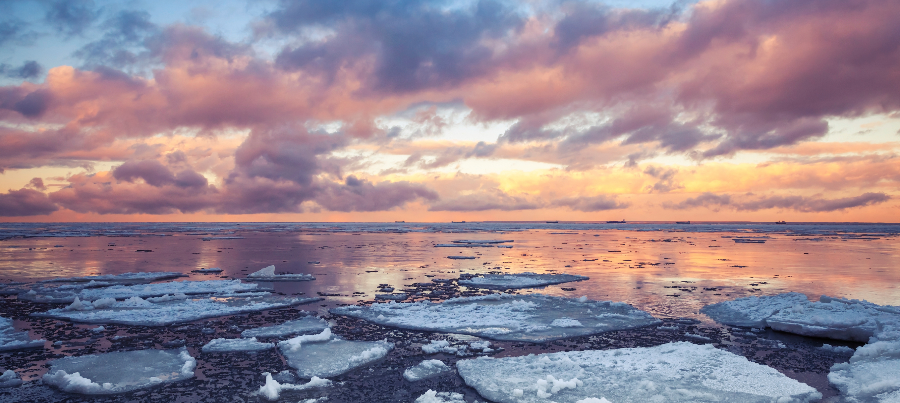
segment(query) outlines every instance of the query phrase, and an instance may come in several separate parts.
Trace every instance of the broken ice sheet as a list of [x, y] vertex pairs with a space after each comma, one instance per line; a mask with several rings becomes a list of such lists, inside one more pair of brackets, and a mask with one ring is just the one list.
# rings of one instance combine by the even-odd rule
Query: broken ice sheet
[[44, 282], [81, 282], [100, 281], [126, 283], [148, 283], [156, 281], [181, 277], [186, 277], [184, 273], [170, 272], [131, 272], [122, 274], [108, 275], [102, 275], [62, 278], [58, 278], [41, 281]]
[[288, 321], [280, 324], [245, 330], [240, 334], [244, 337], [282, 337], [291, 335], [311, 333], [318, 333], [329, 327], [325, 320], [312, 316], [307, 316], [300, 319]]
[[92, 301], [104, 298], [124, 299], [137, 296], [143, 298], [159, 296], [170, 294], [203, 294], [249, 292], [254, 290], [260, 285], [253, 283], [244, 283], [239, 280], [209, 280], [207, 281], [185, 281], [131, 285], [118, 285], [109, 287], [82, 289], [34, 289], [26, 293], [19, 294], [18, 298], [35, 302], [54, 303], [72, 303], [76, 297], [83, 301]]
[[[494, 294], [485, 296], [456, 298], [439, 303], [427, 301], [407, 303], [377, 303], [367, 307], [353, 306], [333, 308], [331, 313], [360, 318], [382, 325], [417, 330], [468, 334], [498, 340], [538, 342], [610, 331], [636, 328], [661, 323], [649, 314], [624, 303], [605, 301], [592, 301], [584, 297], [577, 299], [547, 296], [539, 294], [525, 295]], [[575, 326], [576, 320], [581, 326]]]
[[282, 384], [275, 380], [269, 372], [265, 372], [266, 380], [265, 385], [261, 387], [256, 393], [271, 401], [278, 400], [281, 392], [285, 390], [302, 390], [321, 387], [326, 387], [331, 385], [333, 382], [327, 379], [322, 379], [314, 376], [308, 383], [299, 385], [286, 383]]
[[11, 370], [5, 370], [0, 376], [0, 388], [14, 387], [22, 384], [22, 380], [17, 373]]
[[348, 341], [333, 337], [329, 329], [325, 329], [322, 333], [315, 335], [299, 336], [289, 340], [278, 343], [278, 348], [291, 367], [296, 369], [299, 376], [306, 378], [317, 377], [330, 377], [339, 375], [358, 367], [379, 360], [388, 354], [394, 347], [393, 343], [382, 341], [367, 342], [363, 341]]
[[219, 338], [211, 340], [210, 342], [203, 346], [201, 350], [205, 353], [214, 352], [235, 352], [260, 351], [274, 348], [276, 346], [272, 343], [264, 343], [258, 342], [256, 337], [251, 338], [231, 339]]
[[270, 265], [256, 272], [252, 273], [247, 276], [247, 280], [271, 282], [284, 281], [308, 281], [315, 280], [314, 275], [299, 273], [301, 274], [275, 274], [275, 265]]
[[707, 315], [718, 322], [731, 326], [754, 327], [761, 328], [766, 327], [766, 320], [780, 310], [808, 300], [805, 294], [790, 292], [771, 296], [752, 296], [708, 305], [702, 308], [700, 312]]
[[15, 350], [19, 349], [43, 347], [45, 340], [31, 340], [27, 331], [19, 331], [14, 328], [13, 324], [13, 320], [6, 318], [0, 317], [0, 351]]
[[65, 357], [50, 362], [50, 370], [43, 377], [43, 382], [54, 386], [66, 392], [89, 394], [111, 394], [122, 393], [166, 383], [193, 378], [196, 361], [184, 348], [179, 350], [159, 350], [153, 349], [123, 352], [114, 352], [74, 357]]
[[466, 403], [463, 394], [452, 392], [438, 392], [430, 389], [415, 400], [414, 403]]
[[607, 399], [613, 402], [685, 402], [708, 401], [757, 402], [809, 402], [823, 397], [814, 388], [787, 377], [770, 367], [754, 363], [742, 357], [709, 345], [697, 345], [685, 342], [676, 342], [648, 348], [579, 351], [500, 358], [482, 358], [459, 361], [457, 367], [459, 373], [468, 385], [476, 389], [484, 398], [497, 402], [546, 402], [573, 403], [587, 399]]
[[469, 278], [461, 278], [458, 282], [459, 285], [464, 285], [470, 287], [501, 289], [509, 289], [535, 287], [571, 282], [576, 281], [588, 280], [588, 277], [578, 275], [562, 274], [538, 274], [530, 272], [510, 274], [485, 274]]
[[841, 395], [849, 402], [900, 402], [900, 327], [888, 326], [878, 330], [869, 343], [857, 349], [847, 363], [838, 363], [833, 365], [828, 376], [829, 381], [841, 391]]
[[432, 377], [451, 371], [453, 370], [443, 362], [439, 360], [423, 360], [422, 362], [405, 370], [402, 376], [408, 381], [413, 382]]
[[46, 312], [32, 314], [33, 316], [57, 318], [75, 322], [104, 324], [111, 323], [130, 325], [161, 326], [220, 316], [288, 307], [322, 300], [322, 298], [290, 298], [268, 295], [233, 297], [215, 297], [188, 299], [167, 298], [163, 297], [157, 303], [135, 297], [122, 301], [103, 299], [81, 305], [91, 305], [83, 310], [79, 307], [68, 307], [50, 310]]

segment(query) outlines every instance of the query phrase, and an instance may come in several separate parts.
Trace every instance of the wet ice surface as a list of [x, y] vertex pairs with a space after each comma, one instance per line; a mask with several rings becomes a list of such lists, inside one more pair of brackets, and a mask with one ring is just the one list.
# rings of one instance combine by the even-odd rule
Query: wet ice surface
[[784, 401], [805, 402], [820, 399], [822, 395], [812, 387], [789, 378], [772, 368], [750, 362], [745, 358], [707, 345], [703, 346], [683, 342], [666, 344], [657, 347], [613, 350], [568, 352], [496, 359], [484, 358], [460, 361], [456, 364], [460, 375], [485, 398], [498, 402], [544, 402], [550, 399], [557, 402], [574, 402], [589, 398], [605, 398], [611, 401], [677, 402], [713, 401], [754, 402]]
[[422, 302], [410, 303], [389, 303], [373, 304], [367, 307], [352, 306], [331, 309], [333, 313], [361, 318], [383, 325], [412, 329], [467, 334], [498, 340], [529, 341], [543, 341], [598, 333], [606, 331], [636, 328], [660, 323], [649, 314], [624, 303], [591, 301], [586, 298], [575, 299], [536, 295], [495, 294], [477, 297], [454, 298], [441, 303]]
[[43, 382], [68, 392], [94, 395], [123, 393], [167, 383], [188, 379], [194, 376], [196, 361], [185, 349], [163, 351], [165, 350], [146, 350], [67, 357], [52, 361], [48, 373], [43, 376]]
[[321, 377], [331, 377], [342, 374], [355, 368], [383, 358], [394, 348], [394, 344], [384, 341], [351, 341], [333, 337], [327, 329], [321, 334], [328, 337], [301, 336], [278, 344], [279, 350], [285, 357], [289, 365], [294, 368], [301, 377], [310, 378], [314, 376]]
[[43, 347], [45, 340], [31, 340], [27, 331], [19, 331], [14, 328], [12, 319], [0, 317], [0, 351], [16, 350], [21, 349]]
[[276, 344], [270, 343], [259, 343], [255, 337], [250, 338], [232, 339], [219, 338], [211, 341], [202, 347], [202, 352], [231, 352], [254, 351], [260, 351], [274, 348]]
[[318, 333], [329, 327], [328, 324], [323, 320], [314, 316], [308, 316], [303, 318], [284, 322], [279, 324], [246, 330], [240, 334], [244, 337], [281, 337], [299, 334], [314, 333]]
[[857, 349], [848, 363], [838, 363], [833, 366], [828, 376], [829, 381], [840, 389], [841, 393], [849, 402], [895, 402], [900, 401], [900, 327], [888, 326], [879, 329], [869, 343]]
[[247, 276], [247, 280], [260, 281], [308, 281], [315, 280], [314, 276], [307, 274], [275, 274], [275, 265], [270, 265], [256, 272], [252, 273]]
[[405, 370], [402, 377], [408, 381], [413, 382], [436, 376], [446, 372], [452, 371], [453, 370], [440, 360], [423, 360], [422, 362]]
[[230, 293], [254, 291], [259, 284], [243, 283], [239, 280], [210, 280], [208, 281], [181, 281], [149, 284], [125, 285], [84, 289], [72, 288], [61, 289], [57, 288], [35, 288], [27, 292], [19, 293], [19, 298], [37, 302], [58, 303], [72, 303], [76, 297], [83, 301], [93, 301], [104, 298], [125, 299], [133, 297], [156, 297], [165, 295], [184, 294], [188, 295], [197, 294]]
[[304, 390], [314, 388], [318, 388], [330, 386], [332, 384], [331, 380], [314, 377], [307, 383], [303, 384], [280, 383], [274, 379], [270, 373], [267, 372], [263, 374], [266, 378], [265, 384], [259, 389], [257, 393], [267, 399], [273, 401], [279, 399], [280, 395], [283, 391], [289, 391]]
[[439, 392], [432, 390], [428, 390], [427, 392], [420, 396], [415, 401], [415, 403], [462, 403], [466, 402], [463, 395], [455, 392]]
[[588, 280], [589, 278], [585, 276], [566, 274], [541, 274], [526, 272], [527, 273], [507, 274], [484, 274], [476, 276], [466, 277], [459, 280], [460, 285], [475, 287], [499, 289], [507, 289], [537, 287], [564, 283], [578, 281]]
[[185, 276], [185, 274], [176, 272], [131, 272], [127, 273], [108, 275], [100, 275], [73, 277], [56, 278], [44, 281], [47, 282], [90, 282], [92, 281], [118, 283], [147, 283], [160, 280], [171, 279]]

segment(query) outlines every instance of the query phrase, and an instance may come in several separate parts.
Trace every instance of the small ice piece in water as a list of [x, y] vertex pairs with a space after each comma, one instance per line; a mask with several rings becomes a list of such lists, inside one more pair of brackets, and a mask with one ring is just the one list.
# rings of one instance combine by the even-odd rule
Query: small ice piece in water
[[224, 271], [220, 268], [201, 268], [203, 269], [192, 270], [193, 273], [207, 274], [220, 273]]
[[0, 351], [12, 350], [43, 347], [46, 340], [31, 340], [27, 331], [19, 331], [14, 328], [13, 324], [13, 320], [4, 317], [0, 317]]
[[563, 327], [583, 327], [582, 323], [577, 320], [569, 318], [560, 318], [552, 321], [550, 326]]
[[[418, 330], [468, 334], [495, 340], [538, 342], [594, 334], [609, 331], [631, 329], [661, 323], [649, 314], [624, 303], [547, 296], [539, 294], [525, 295], [493, 294], [486, 296], [455, 298], [439, 303], [427, 301], [404, 303], [377, 303], [367, 307], [349, 306], [330, 309], [332, 313], [360, 318], [382, 325]], [[554, 320], [567, 319], [581, 323], [580, 327], [554, 326]], [[565, 321], [556, 323], [570, 325], [575, 322]]]
[[891, 325], [880, 328], [867, 344], [856, 349], [853, 355], [847, 363], [838, 363], [833, 365], [828, 376], [829, 381], [841, 391], [841, 395], [849, 402], [900, 402], [900, 326]]
[[488, 341], [475, 341], [469, 343], [469, 347], [471, 350], [482, 351], [488, 353], [493, 351], [494, 350], [490, 348], [492, 342]]
[[323, 377], [330, 377], [342, 374], [352, 369], [383, 358], [394, 347], [393, 343], [382, 341], [367, 342], [363, 341], [350, 341], [333, 338], [330, 329], [325, 329], [320, 335], [299, 336], [289, 340], [278, 343], [278, 348], [288, 361], [288, 365], [297, 370], [299, 376], [309, 378], [314, 376]]
[[[265, 385], [261, 387], [256, 393], [271, 401], [278, 400], [281, 392], [285, 390], [302, 390], [314, 388], [331, 386], [332, 381], [327, 379], [323, 379], [313, 376], [308, 383], [299, 385], [295, 384], [281, 383], [274, 379], [269, 372], [265, 372], [266, 380]], [[317, 402], [319, 399], [310, 399]]]
[[376, 294], [375, 298], [377, 299], [375, 300], [392, 300], [401, 301], [406, 299], [408, 295], [409, 294], [403, 293], [399, 293], [397, 294]]
[[421, 349], [427, 354], [435, 354], [441, 352], [451, 354], [455, 354], [459, 349], [455, 347], [451, 347], [448, 341], [444, 340], [432, 340], [429, 344], [421, 346]]
[[485, 274], [474, 277], [468, 278], [461, 277], [457, 284], [473, 287], [499, 289], [510, 289], [536, 287], [578, 281], [588, 280], [589, 277], [577, 275], [565, 274], [538, 274], [530, 272], [510, 274]]
[[443, 362], [439, 360], [424, 360], [417, 365], [407, 369], [404, 371], [403, 376], [407, 381], [413, 382], [432, 377], [451, 371], [451, 368]]
[[0, 388], [14, 387], [22, 384], [23, 383], [17, 373], [11, 370], [5, 370], [0, 377]]
[[751, 327], [766, 327], [766, 319], [782, 309], [804, 302], [808, 302], [808, 298], [804, 294], [792, 292], [777, 295], [757, 297], [756, 296], [746, 297], [705, 306], [700, 311], [718, 322], [732, 326]]
[[140, 326], [162, 326], [208, 318], [273, 309], [283, 308], [322, 300], [322, 298], [289, 298], [266, 295], [264, 296], [199, 298], [164, 302], [152, 303], [136, 296], [124, 301], [117, 301], [99, 306], [96, 301], [90, 310], [74, 310], [69, 307], [54, 309], [40, 313], [32, 313], [33, 316], [54, 318], [83, 323], [139, 325]]
[[105, 327], [103, 326], [98, 326], [98, 327], [90, 329], [93, 332], [101, 332], [105, 331]]
[[257, 351], [267, 350], [275, 347], [274, 343], [264, 343], [258, 342], [256, 338], [252, 337], [253, 338], [232, 339], [218, 338], [212, 340], [201, 348], [204, 353], [213, 352], [234, 352]]
[[57, 359], [50, 362], [50, 370], [43, 377], [43, 382], [54, 386], [66, 392], [88, 394], [111, 394], [124, 393], [165, 383], [193, 378], [197, 360], [190, 356], [186, 349], [177, 350], [157, 350], [153, 349], [122, 352], [114, 352]]
[[475, 259], [475, 256], [447, 256], [448, 259], [461, 260], [468, 260]]
[[485, 399], [497, 402], [545, 402], [550, 400], [560, 402], [594, 401], [600, 396], [615, 402], [692, 402], [697, 401], [784, 402], [809, 402], [823, 397], [814, 388], [789, 378], [770, 367], [754, 363], [741, 356], [706, 345], [697, 345], [685, 342], [676, 342], [648, 348], [634, 348], [564, 352], [501, 358], [497, 359], [484, 357], [457, 362], [457, 370], [468, 386], [474, 387]]
[[275, 274], [275, 265], [270, 265], [256, 272], [252, 273], [247, 276], [247, 280], [262, 281], [306, 281], [315, 280], [314, 275], [300, 273], [298, 274]]
[[281, 324], [250, 329], [246, 330], [241, 333], [242, 337], [281, 337], [299, 334], [310, 333], [318, 333], [329, 327], [328, 323], [323, 319], [312, 316], [307, 316], [300, 319], [288, 321]]
[[466, 403], [462, 394], [454, 392], [439, 392], [429, 389], [429, 390], [416, 399], [414, 403]]
[[846, 346], [833, 346], [829, 344], [825, 343], [820, 348], [822, 350], [840, 354], [852, 354], [856, 351], [854, 349]]
[[187, 276], [183, 273], [171, 272], [130, 272], [126, 273], [113, 275], [102, 275], [64, 278], [58, 278], [41, 281], [44, 282], [78, 282], [101, 281], [123, 283], [148, 283], [168, 279], [170, 279]]

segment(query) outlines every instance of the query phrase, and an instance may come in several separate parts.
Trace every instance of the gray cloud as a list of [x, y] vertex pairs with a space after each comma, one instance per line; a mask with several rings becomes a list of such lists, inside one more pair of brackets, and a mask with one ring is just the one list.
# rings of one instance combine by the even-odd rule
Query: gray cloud
[[601, 195], [595, 196], [577, 197], [557, 199], [551, 205], [558, 206], [567, 207], [573, 210], [585, 212], [589, 212], [610, 210], [623, 209], [629, 207], [630, 203], [617, 201], [615, 196]]
[[58, 210], [58, 207], [50, 200], [46, 194], [32, 189], [23, 188], [19, 190], [11, 190], [4, 194], [0, 193], [0, 216], [11, 217], [45, 215]]

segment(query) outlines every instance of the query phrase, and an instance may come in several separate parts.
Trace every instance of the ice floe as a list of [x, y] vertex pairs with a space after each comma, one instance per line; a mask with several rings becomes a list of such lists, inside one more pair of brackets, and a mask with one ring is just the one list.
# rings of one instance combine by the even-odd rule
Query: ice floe
[[471, 276], [461, 277], [458, 284], [470, 287], [501, 289], [509, 289], [535, 287], [557, 284], [576, 281], [588, 280], [589, 277], [577, 275], [563, 274], [538, 274], [530, 272], [513, 274], [484, 274], [472, 277]]
[[161, 297], [159, 302], [152, 302], [135, 296], [124, 301], [117, 301], [111, 298], [102, 299], [92, 302], [82, 302], [77, 300], [70, 306], [32, 314], [39, 317], [48, 317], [84, 323], [96, 323], [100, 324], [113, 323], [129, 325], [162, 326], [214, 317], [288, 307], [322, 300], [322, 298], [290, 298], [267, 295], [259, 296], [227, 297], [220, 296], [203, 298], [182, 299]]
[[828, 376], [829, 381], [839, 389], [847, 402], [900, 402], [900, 327], [889, 326], [877, 329], [875, 336], [870, 339], [868, 344], [858, 348], [848, 362], [835, 364], [832, 368]]
[[205, 353], [212, 352], [235, 352], [260, 351], [275, 348], [275, 343], [264, 343], [258, 342], [256, 338], [251, 338], [231, 339], [219, 338], [211, 340], [210, 342], [203, 346], [201, 350]]
[[89, 394], [109, 394], [124, 393], [165, 383], [193, 378], [196, 361], [184, 348], [179, 350], [159, 350], [153, 349], [123, 352], [114, 352], [74, 357], [65, 357], [50, 362], [50, 370], [43, 377], [43, 382], [54, 386], [66, 392]]
[[494, 359], [484, 357], [457, 362], [457, 370], [468, 385], [476, 389], [484, 398], [497, 402], [602, 402], [606, 399], [615, 402], [637, 401], [656, 402], [732, 401], [737, 402], [809, 402], [823, 397], [814, 388], [789, 378], [770, 367], [754, 363], [742, 357], [709, 345], [697, 345], [685, 342], [676, 342], [654, 347], [564, 352]]
[[463, 394], [452, 392], [438, 392], [430, 389], [415, 400], [414, 403], [466, 403]]
[[453, 370], [443, 362], [439, 360], [424, 360], [415, 366], [409, 368], [404, 371], [403, 376], [407, 381], [413, 382], [432, 377], [451, 371]]
[[[449, 299], [441, 303], [426, 301], [406, 303], [377, 303], [367, 307], [353, 306], [333, 308], [332, 313], [360, 318], [382, 325], [418, 330], [468, 334], [498, 340], [523, 341], [543, 341], [598, 333], [608, 331], [636, 328], [661, 323], [649, 314], [624, 303], [591, 301], [585, 297], [577, 299], [547, 296], [539, 294], [527, 295], [493, 294], [492, 295]], [[573, 327], [574, 321], [578, 321], [582, 326]], [[554, 325], [555, 320], [567, 319]]]
[[[278, 400], [282, 391], [287, 390], [303, 390], [315, 388], [331, 386], [332, 382], [327, 379], [323, 379], [313, 376], [309, 382], [305, 384], [299, 384], [280, 383], [272, 377], [271, 373], [265, 372], [266, 380], [265, 385], [261, 387], [256, 393], [271, 401]], [[319, 399], [310, 399], [317, 402]]]
[[211, 274], [220, 273], [224, 271], [220, 268], [204, 268], [200, 269], [192, 270], [193, 273], [207, 274]]
[[44, 282], [81, 282], [100, 281], [122, 283], [145, 283], [187, 276], [183, 273], [171, 272], [130, 272], [121, 274], [109, 275], [100, 275], [62, 278], [58, 278], [41, 281]]
[[307, 316], [300, 319], [288, 321], [280, 324], [245, 330], [241, 333], [242, 337], [281, 337], [299, 334], [310, 333], [318, 333], [328, 328], [328, 324], [325, 320], [312, 316]]
[[22, 384], [23, 383], [21, 379], [15, 371], [9, 370], [5, 370], [0, 376], [0, 388], [14, 387]]
[[314, 275], [300, 273], [298, 274], [275, 274], [275, 265], [270, 265], [256, 272], [252, 273], [247, 276], [247, 280], [272, 282], [277, 281], [306, 281], [315, 280]]
[[474, 256], [447, 256], [448, 259], [461, 260], [471, 260], [477, 258]]
[[367, 342], [363, 341], [349, 341], [333, 337], [329, 329], [325, 329], [321, 334], [301, 336], [278, 343], [278, 348], [291, 367], [296, 369], [299, 376], [309, 378], [314, 376], [323, 377], [337, 376], [357, 367], [373, 362], [382, 358], [394, 347], [393, 343], [382, 341]]
[[432, 340], [429, 344], [423, 345], [421, 348], [424, 353], [429, 354], [434, 354], [442, 352], [450, 354], [455, 354], [459, 349], [455, 347], [451, 347], [449, 341], [443, 340]]
[[45, 340], [31, 340], [27, 331], [19, 331], [14, 328], [12, 319], [0, 317], [0, 351], [4, 351], [31, 348], [43, 347]]
[[57, 289], [45, 288], [34, 289], [26, 293], [19, 294], [18, 298], [35, 302], [54, 303], [71, 303], [77, 298], [82, 301], [92, 301], [105, 298], [124, 299], [135, 297], [145, 298], [179, 294], [191, 295], [196, 294], [201, 294], [250, 292], [257, 288], [259, 284], [251, 283], [244, 283], [239, 280], [210, 280], [206, 281], [185, 281], [131, 285], [118, 285], [109, 287], [80, 289]]
[[751, 327], [766, 327], [766, 320], [780, 310], [804, 302], [809, 302], [805, 294], [793, 292], [770, 296], [764, 296], [760, 297], [754, 296], [708, 305], [702, 308], [701, 312], [721, 323], [734, 326]]

